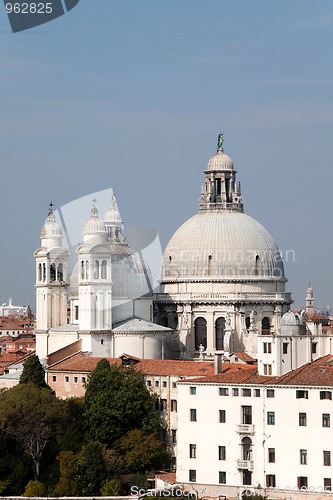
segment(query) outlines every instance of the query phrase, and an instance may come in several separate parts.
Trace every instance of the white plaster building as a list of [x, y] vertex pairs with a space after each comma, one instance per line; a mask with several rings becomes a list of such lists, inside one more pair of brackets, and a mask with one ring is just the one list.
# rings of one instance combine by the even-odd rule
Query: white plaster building
[[246, 490], [273, 498], [302, 498], [312, 492], [312, 498], [323, 498], [331, 493], [333, 477], [333, 433], [332, 428], [333, 358], [331, 354], [310, 363], [279, 377], [266, 377], [258, 375], [255, 367], [240, 368], [238, 373], [224, 365], [222, 373], [209, 377], [178, 382], [178, 413], [177, 482], [203, 495], [221, 496], [225, 495], [229, 498], [237, 498]]
[[173, 355], [185, 358], [197, 355], [201, 344], [209, 355], [221, 349], [227, 352], [246, 350], [251, 356], [256, 357], [257, 342], [256, 337], [258, 333], [276, 334], [279, 330], [281, 317], [288, 310], [291, 303], [291, 295], [285, 291], [286, 280], [280, 251], [269, 233], [256, 221], [244, 213], [240, 185], [237, 181], [232, 160], [223, 152], [223, 134], [219, 134], [217, 153], [209, 160], [200, 196], [199, 213], [184, 223], [176, 232], [168, 244], [163, 256], [163, 261], [160, 293], [155, 296], [156, 321], [165, 326], [178, 329], [178, 344]]
[[[111, 201], [111, 205], [103, 221], [99, 217], [97, 208], [93, 206], [90, 217], [83, 228], [83, 242], [77, 248], [77, 262], [69, 281], [68, 270], [68, 250], [62, 247], [62, 229], [55, 219], [52, 206], [41, 232], [41, 247], [35, 251], [36, 265], [36, 302], [37, 312], [36, 337], [36, 354], [44, 360], [49, 354], [82, 339], [82, 350], [94, 356], [116, 357], [125, 352], [131, 355], [143, 358], [160, 358], [169, 356], [169, 341], [171, 329], [152, 323], [152, 293], [148, 270], [140, 255], [128, 246], [124, 237], [122, 223], [114, 196]], [[67, 322], [68, 301], [70, 305], [70, 318]], [[70, 280], [70, 294], [67, 293]]]

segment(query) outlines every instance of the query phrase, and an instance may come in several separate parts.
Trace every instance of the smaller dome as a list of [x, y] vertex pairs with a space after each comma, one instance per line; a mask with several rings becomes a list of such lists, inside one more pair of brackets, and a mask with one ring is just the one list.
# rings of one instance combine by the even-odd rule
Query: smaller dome
[[57, 223], [55, 218], [55, 214], [50, 210], [47, 218], [46, 221], [41, 230], [40, 239], [63, 237], [62, 236], [62, 231], [61, 226]]
[[115, 196], [113, 194], [111, 202], [111, 205], [105, 214], [104, 221], [104, 222], [109, 224], [114, 223], [118, 225], [123, 223], [122, 222], [119, 211], [117, 207], [116, 200]]
[[93, 236], [102, 234], [106, 233], [106, 228], [104, 223], [98, 216], [98, 211], [96, 207], [91, 208], [91, 216], [87, 221], [85, 224], [83, 231], [83, 235]]
[[301, 315], [297, 313], [293, 313], [292, 311], [289, 311], [283, 315], [281, 319], [281, 336], [301, 335], [303, 331], [303, 321]]
[[230, 157], [225, 154], [224, 153], [224, 152], [220, 150], [216, 154], [212, 156], [208, 163], [207, 170], [208, 171], [234, 170], [232, 169], [234, 169], [233, 164], [233, 163]]

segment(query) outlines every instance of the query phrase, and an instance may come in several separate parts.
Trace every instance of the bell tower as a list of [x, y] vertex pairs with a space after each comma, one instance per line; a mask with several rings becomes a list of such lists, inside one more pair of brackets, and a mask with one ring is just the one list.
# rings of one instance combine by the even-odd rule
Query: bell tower
[[45, 333], [50, 328], [67, 324], [67, 289], [68, 285], [67, 274], [68, 258], [69, 254], [68, 250], [62, 247], [62, 231], [60, 226], [56, 221], [52, 203], [51, 203], [46, 221], [41, 230], [41, 246], [36, 250], [34, 254], [36, 262], [36, 315], [37, 351], [40, 350], [37, 354], [43, 357], [47, 354], [41, 346], [42, 342], [38, 335]]

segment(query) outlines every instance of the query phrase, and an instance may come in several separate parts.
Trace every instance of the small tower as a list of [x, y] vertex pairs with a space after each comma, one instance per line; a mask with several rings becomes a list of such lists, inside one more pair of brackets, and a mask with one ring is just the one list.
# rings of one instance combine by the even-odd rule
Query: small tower
[[211, 210], [225, 210], [237, 212], [243, 212], [243, 200], [241, 194], [240, 183], [236, 181], [236, 175], [231, 158], [224, 153], [224, 142], [222, 132], [218, 136], [217, 153], [211, 157], [205, 172], [206, 179], [201, 188], [200, 203], [200, 211]]
[[[99, 218], [97, 208], [93, 205], [90, 218], [86, 222], [83, 232], [83, 243], [77, 249], [79, 264], [79, 274], [78, 278], [79, 288], [79, 330], [89, 332], [93, 330], [97, 331], [110, 330], [112, 326], [111, 308], [112, 304], [111, 299], [111, 257], [109, 249], [106, 244], [107, 234], [104, 222]], [[85, 350], [92, 351], [91, 347]]]
[[37, 320], [36, 325], [37, 331], [45, 331], [50, 328], [59, 326], [67, 323], [67, 268], [69, 252], [62, 247], [62, 231], [60, 226], [56, 221], [52, 203], [51, 203], [46, 221], [41, 230], [41, 247], [35, 251], [34, 255], [36, 259], [36, 314]]
[[314, 314], [314, 301], [313, 288], [311, 287], [311, 283], [309, 283], [309, 285], [307, 289], [306, 300], [306, 313], [307, 317], [313, 316]]

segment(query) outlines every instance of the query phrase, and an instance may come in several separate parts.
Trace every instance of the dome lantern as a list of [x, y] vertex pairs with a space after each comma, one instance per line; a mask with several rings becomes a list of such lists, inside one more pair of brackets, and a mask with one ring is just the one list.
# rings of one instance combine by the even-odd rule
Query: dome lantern
[[202, 188], [200, 199], [200, 211], [213, 210], [226, 210], [230, 211], [243, 212], [243, 202], [240, 189], [240, 183], [236, 181], [236, 175], [231, 158], [224, 153], [224, 144], [223, 133], [219, 133], [218, 137], [217, 152], [210, 159], [205, 174], [206, 178]]

